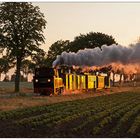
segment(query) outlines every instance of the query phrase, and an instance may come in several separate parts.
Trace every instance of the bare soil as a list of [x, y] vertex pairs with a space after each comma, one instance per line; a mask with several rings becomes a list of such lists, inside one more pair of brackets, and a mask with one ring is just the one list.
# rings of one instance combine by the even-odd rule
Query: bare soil
[[69, 93], [64, 95], [56, 96], [41, 96], [33, 94], [31, 88], [26, 88], [26, 90], [23, 90], [25, 87], [21, 90], [24, 91], [22, 94], [18, 94], [16, 95], [13, 93], [8, 94], [5, 96], [1, 95], [0, 98], [0, 111], [12, 110], [16, 109], [25, 108], [36, 106], [47, 105], [56, 103], [61, 102], [70, 101], [79, 99], [83, 99], [93, 97], [100, 96], [117, 93], [127, 91], [140, 91], [140, 87], [111, 87], [111, 89], [101, 90], [96, 91], [81, 92], [78, 94]]

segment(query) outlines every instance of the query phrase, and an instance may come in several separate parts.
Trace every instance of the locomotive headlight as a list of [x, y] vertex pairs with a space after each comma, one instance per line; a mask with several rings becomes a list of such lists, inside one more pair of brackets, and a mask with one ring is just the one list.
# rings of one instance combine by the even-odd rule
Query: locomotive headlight
[[35, 82], [38, 82], [38, 79], [36, 79]]
[[48, 79], [48, 83], [49, 82], [52, 80]]

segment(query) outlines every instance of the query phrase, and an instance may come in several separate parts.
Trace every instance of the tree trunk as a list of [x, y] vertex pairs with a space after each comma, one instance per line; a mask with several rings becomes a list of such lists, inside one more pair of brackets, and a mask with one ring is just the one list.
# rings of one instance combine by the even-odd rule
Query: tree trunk
[[27, 81], [25, 82], [28, 82], [28, 72], [26, 75], [26, 79]]
[[113, 86], [115, 86], [115, 72], [113, 72]]
[[120, 82], [119, 80], [120, 83], [120, 87], [122, 84], [122, 78], [123, 74], [121, 72], [120, 77]]
[[3, 81], [6, 82], [7, 81], [6, 77], [7, 79], [7, 73], [5, 71], [4, 74], [5, 76]]
[[19, 58], [17, 58], [16, 70], [15, 83], [15, 92], [19, 92], [20, 90], [20, 86], [19, 88], [20, 82], [20, 73], [21, 63], [21, 59]]

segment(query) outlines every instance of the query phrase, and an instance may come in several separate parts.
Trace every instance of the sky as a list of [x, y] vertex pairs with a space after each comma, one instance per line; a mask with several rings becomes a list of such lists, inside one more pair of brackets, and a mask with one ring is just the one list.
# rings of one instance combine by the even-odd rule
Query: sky
[[54, 3], [46, 2], [36, 2], [32, 4], [38, 6], [39, 6], [41, 12], [44, 13], [45, 18], [47, 22], [46, 29], [44, 30], [45, 42], [41, 47], [47, 52], [49, 48], [52, 44], [58, 40], [62, 39], [63, 40], [68, 40], [73, 41], [74, 37], [91, 32], [101, 32], [110, 35], [112, 35], [118, 43], [122, 45], [127, 46], [132, 43], [136, 43], [140, 35], [140, 3], [118, 3], [120, 2], [115, 3], [111, 2], [106, 3], [89, 2], [91, 3], [81, 2], [76, 3], [70, 2], [61, 2], [57, 3], [53, 2]]

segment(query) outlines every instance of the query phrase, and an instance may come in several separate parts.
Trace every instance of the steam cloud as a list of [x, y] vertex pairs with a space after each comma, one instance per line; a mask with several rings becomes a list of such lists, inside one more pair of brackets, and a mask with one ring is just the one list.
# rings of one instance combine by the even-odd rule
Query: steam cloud
[[138, 43], [130, 47], [122, 47], [124, 46], [114, 44], [109, 46], [105, 45], [102, 46], [101, 49], [97, 47], [97, 48], [92, 49], [88, 49], [80, 50], [76, 53], [72, 52], [66, 53], [68, 52], [63, 52], [62, 54], [57, 56], [57, 58], [53, 63], [53, 67], [63, 64], [71, 66], [71, 65], [80, 66], [100, 66], [112, 63], [116, 63], [118, 62], [124, 64], [135, 63], [139, 63], [140, 61], [140, 43]]

